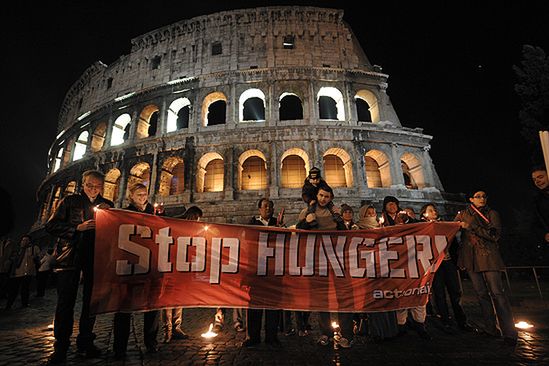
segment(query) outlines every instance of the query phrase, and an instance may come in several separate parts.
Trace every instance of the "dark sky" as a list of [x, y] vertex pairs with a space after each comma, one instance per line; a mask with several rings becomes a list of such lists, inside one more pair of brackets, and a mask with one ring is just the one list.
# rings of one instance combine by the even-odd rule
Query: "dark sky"
[[98, 60], [110, 64], [129, 52], [131, 38], [177, 21], [218, 11], [267, 5], [311, 5], [345, 9], [344, 19], [349, 23], [371, 62], [381, 66], [390, 77], [388, 93], [403, 125], [407, 127], [422, 127], [425, 133], [433, 136], [431, 155], [446, 192], [467, 192], [476, 187], [486, 187], [492, 205], [510, 220], [511, 208], [521, 204], [532, 192], [529, 174], [530, 157], [519, 132], [518, 114], [519, 104], [513, 88], [515, 77], [512, 66], [520, 63], [522, 44], [537, 45], [549, 53], [549, 6], [540, 2], [518, 2], [512, 5], [492, 6], [461, 2], [450, 5], [437, 4], [429, 6], [422, 2], [354, 1], [202, 1], [147, 2], [103, 1], [9, 2], [3, 5], [2, 44], [4, 108], [0, 125], [0, 154], [2, 161], [0, 187], [8, 191], [15, 209], [15, 226], [12, 237], [29, 229], [37, 214], [38, 205], [35, 201], [35, 192], [45, 175], [48, 150], [56, 135], [57, 117], [65, 94], [86, 68]]

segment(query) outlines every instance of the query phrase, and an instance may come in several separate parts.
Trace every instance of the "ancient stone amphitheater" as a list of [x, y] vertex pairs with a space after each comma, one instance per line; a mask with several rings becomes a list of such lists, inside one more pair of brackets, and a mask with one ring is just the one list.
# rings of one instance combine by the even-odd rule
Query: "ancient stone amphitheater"
[[357, 210], [364, 202], [371, 202], [380, 208], [384, 195], [394, 195], [417, 210], [425, 201], [436, 201], [443, 214], [451, 215], [457, 201], [444, 191], [429, 154], [431, 136], [424, 134], [421, 128], [403, 128], [387, 94], [388, 77], [379, 66], [371, 64], [349, 25], [343, 19], [343, 10], [298, 6], [292, 7], [265, 7], [221, 12], [181, 21], [132, 39], [131, 52], [110, 65], [97, 62], [89, 67], [68, 91], [60, 111], [57, 136], [49, 152], [49, 172], [37, 191], [42, 207], [34, 228], [41, 227], [62, 197], [79, 190], [81, 172], [94, 167], [106, 173], [105, 196], [120, 206], [125, 205], [128, 186], [141, 181], [149, 187], [152, 201], [164, 203], [168, 213], [177, 215], [186, 207], [196, 205], [202, 208], [208, 221], [243, 223], [256, 213], [258, 197], [268, 196], [275, 202], [276, 210], [286, 208], [286, 223], [291, 224], [302, 207], [301, 187], [309, 169], [314, 166], [322, 168], [323, 177], [335, 189], [335, 204], [348, 203]]

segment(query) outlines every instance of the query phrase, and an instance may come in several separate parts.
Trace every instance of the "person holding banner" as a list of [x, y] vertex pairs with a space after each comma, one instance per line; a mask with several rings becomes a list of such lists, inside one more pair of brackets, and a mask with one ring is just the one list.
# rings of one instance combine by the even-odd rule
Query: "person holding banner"
[[[434, 276], [433, 285], [433, 294], [436, 306], [442, 322], [444, 331], [451, 334], [453, 333], [449, 311], [446, 299], [446, 291], [448, 292], [456, 323], [461, 330], [469, 332], [476, 330], [466, 322], [466, 315], [461, 305], [461, 298], [462, 292], [460, 286], [458, 269], [456, 265], [456, 253], [453, 252], [453, 248], [447, 247], [445, 250], [445, 257]], [[427, 203], [421, 208], [420, 213], [421, 219], [427, 222], [434, 222], [439, 221], [438, 211], [434, 203]]]
[[[430, 340], [432, 339], [431, 335], [427, 332], [425, 324], [426, 316], [427, 312], [426, 305], [418, 306], [406, 309], [400, 309], [396, 311], [397, 321], [400, 334], [405, 333], [405, 328], [407, 323], [424, 340]], [[389, 226], [403, 224], [409, 224], [418, 222], [420, 221], [410, 215], [415, 215], [415, 211], [401, 210], [400, 208], [398, 199], [392, 196], [387, 196], [384, 200], [384, 210], [383, 214], [384, 222], [384, 226]], [[412, 320], [408, 323], [408, 312], [412, 316]]]
[[[120, 360], [125, 358], [130, 331], [131, 313], [116, 313], [114, 316], [114, 340], [113, 342], [114, 358]], [[157, 339], [159, 324], [160, 310], [144, 311], [144, 324], [143, 328], [144, 342], [148, 353], [154, 353], [158, 352]], [[124, 209], [132, 211], [154, 215], [155, 209], [148, 201], [148, 187], [140, 183], [138, 183], [129, 188], [129, 194], [130, 204]]]
[[503, 333], [505, 345], [514, 346], [517, 341], [517, 334], [509, 301], [504, 291], [501, 273], [505, 268], [503, 261], [499, 252], [498, 242], [501, 234], [501, 221], [498, 213], [487, 205], [487, 196], [485, 191], [479, 190], [469, 196], [470, 205], [456, 216], [455, 221], [459, 221], [462, 229], [461, 244], [458, 257], [458, 266], [466, 270], [470, 278], [480, 304], [484, 321], [484, 333], [491, 336], [498, 337]]
[[[332, 188], [327, 183], [321, 182], [318, 187], [318, 190], [316, 202], [313, 206], [313, 213], [308, 206], [299, 213], [297, 229], [315, 230], [345, 230], [345, 226], [338, 209], [334, 207], [332, 202], [334, 195]], [[338, 315], [342, 337], [338, 344], [342, 348], [350, 348], [352, 345], [351, 341], [353, 333], [353, 317], [352, 313], [344, 313], [340, 312]], [[320, 312], [319, 324], [321, 329], [321, 335], [317, 343], [323, 346], [327, 346], [330, 342], [330, 337], [333, 333], [330, 316], [330, 312]]]
[[[183, 307], [176, 307], [174, 308], [162, 309], [162, 325], [164, 332], [164, 343], [169, 343], [173, 338], [182, 340], [190, 338], [182, 329], [183, 313]], [[184, 213], [178, 217], [185, 220], [199, 221], [203, 214], [202, 210], [196, 206], [192, 206], [184, 212]]]
[[[263, 313], [265, 313], [265, 343], [272, 346], [278, 347], [282, 346], [277, 337], [278, 323], [281, 316], [281, 310], [255, 309], [250, 309], [247, 310], [247, 339], [241, 344], [245, 347], [251, 347], [261, 343], [261, 338], [260, 337]], [[250, 225], [271, 226], [277, 226], [277, 219], [273, 217], [274, 207], [274, 202], [266, 198], [261, 198], [258, 203], [259, 215], [251, 218]]]
[[93, 282], [95, 234], [95, 209], [107, 209], [114, 206], [113, 202], [102, 197], [101, 193], [104, 185], [104, 174], [96, 170], [88, 170], [82, 174], [83, 191], [63, 198], [45, 226], [47, 232], [58, 237], [56, 255], [56, 263], [53, 271], [57, 273], [57, 303], [54, 322], [54, 334], [55, 338], [54, 351], [46, 363], [46, 365], [61, 364], [65, 362], [73, 327], [74, 307], [77, 296], [81, 272], [83, 285], [82, 307], [79, 325], [79, 332], [76, 343], [79, 352], [85, 353], [86, 358], [93, 358], [99, 356], [101, 352], [93, 343], [95, 336], [93, 329], [95, 322], [95, 316], [90, 316], [90, 305]]

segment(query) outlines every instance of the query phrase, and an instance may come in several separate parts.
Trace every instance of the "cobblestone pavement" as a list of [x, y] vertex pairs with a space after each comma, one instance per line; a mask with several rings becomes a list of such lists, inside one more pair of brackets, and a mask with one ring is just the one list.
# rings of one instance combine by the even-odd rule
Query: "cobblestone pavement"
[[[516, 320], [526, 319], [536, 326], [530, 331], [519, 331], [519, 343], [515, 348], [503, 346], [502, 340], [475, 334], [465, 333], [456, 330], [456, 334], [447, 334], [442, 331], [436, 319], [429, 318], [427, 322], [433, 341], [423, 341], [412, 330], [405, 335], [378, 344], [365, 337], [358, 337], [352, 349], [335, 350], [331, 347], [321, 347], [315, 343], [318, 333], [316, 313], [312, 317], [313, 330], [309, 337], [285, 336], [280, 333], [282, 348], [273, 348], [263, 344], [254, 349], [244, 349], [240, 347], [246, 333], [237, 333], [232, 327], [229, 318], [223, 332], [211, 341], [204, 340], [201, 336], [213, 319], [214, 309], [185, 309], [183, 327], [190, 336], [188, 340], [175, 340], [168, 344], [160, 344], [160, 352], [156, 354], [146, 354], [142, 339], [142, 314], [134, 316], [133, 329], [128, 347], [128, 356], [125, 362], [114, 360], [112, 350], [112, 315], [98, 315], [95, 331], [97, 335], [96, 345], [103, 350], [103, 355], [96, 359], [86, 359], [76, 353], [73, 346], [69, 352], [67, 364], [83, 366], [94, 365], [251, 365], [407, 365], [549, 365], [549, 315], [547, 303], [513, 302], [513, 308]], [[30, 307], [22, 309], [17, 301], [12, 310], [0, 310], [0, 365], [38, 365], [53, 352], [53, 332], [47, 328], [52, 321], [56, 299], [55, 290], [49, 288], [45, 298], [32, 298]], [[464, 297], [464, 307], [472, 323], [480, 316], [473, 298]], [[5, 300], [1, 300], [0, 306], [5, 306]], [[159, 342], [162, 335], [160, 330]]]

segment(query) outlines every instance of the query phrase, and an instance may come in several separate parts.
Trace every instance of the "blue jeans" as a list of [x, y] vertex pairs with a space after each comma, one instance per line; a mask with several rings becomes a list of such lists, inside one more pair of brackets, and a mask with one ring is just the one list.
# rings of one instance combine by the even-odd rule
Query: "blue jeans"
[[[517, 338], [517, 332], [515, 328], [510, 303], [504, 291], [501, 276], [501, 272], [497, 271], [491, 271], [479, 272], [467, 271], [471, 280], [481, 307], [482, 314], [485, 324], [485, 331], [496, 336], [500, 334], [497, 324], [499, 323], [499, 327], [504, 337], [515, 339]], [[496, 324], [496, 314], [497, 316], [497, 322]]]

